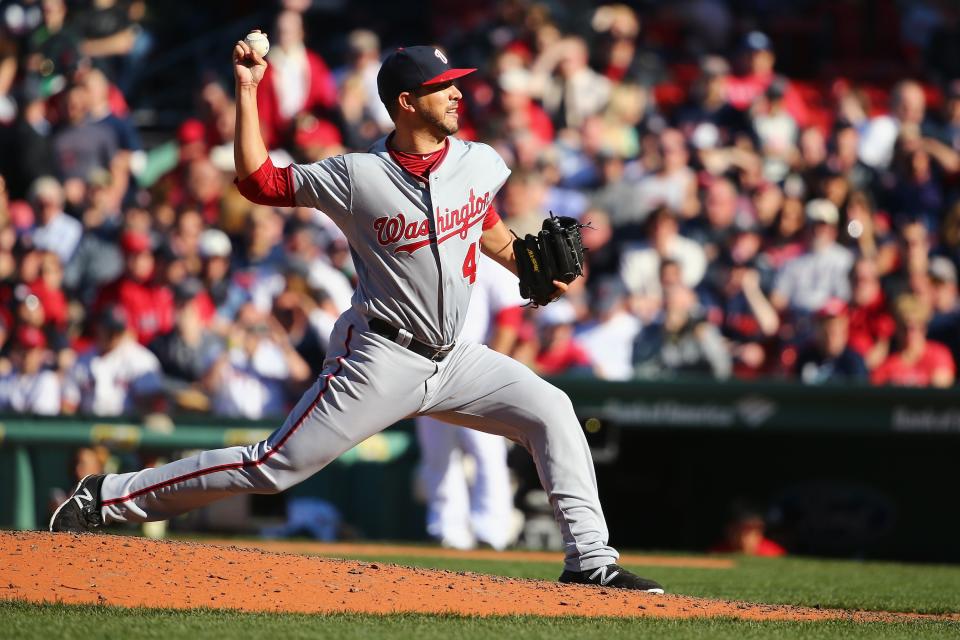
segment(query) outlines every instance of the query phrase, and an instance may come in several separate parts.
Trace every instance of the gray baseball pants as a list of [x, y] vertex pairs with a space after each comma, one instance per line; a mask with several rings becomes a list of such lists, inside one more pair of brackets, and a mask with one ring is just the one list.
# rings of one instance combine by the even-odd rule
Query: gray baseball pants
[[615, 562], [619, 555], [608, 543], [608, 532], [599, 502], [596, 480], [590, 451], [568, 397], [521, 364], [482, 345], [462, 342], [442, 362], [433, 362], [369, 330], [363, 315], [351, 309], [336, 322], [322, 375], [304, 395], [279, 429], [259, 443], [203, 452], [169, 464], [132, 473], [107, 475], [102, 486], [102, 513], [106, 523], [163, 520], [238, 493], [276, 493], [306, 479], [363, 440], [404, 418], [430, 414], [444, 421], [508, 437], [531, 452], [543, 487], [549, 496], [564, 539], [566, 570], [590, 570]]

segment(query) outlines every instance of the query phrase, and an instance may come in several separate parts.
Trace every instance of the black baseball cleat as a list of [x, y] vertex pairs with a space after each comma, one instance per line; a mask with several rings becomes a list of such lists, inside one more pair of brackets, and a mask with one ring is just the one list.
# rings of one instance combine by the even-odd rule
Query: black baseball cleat
[[611, 564], [599, 568], [578, 572], [565, 569], [559, 579], [560, 583], [592, 585], [624, 589], [643, 591], [656, 594], [664, 594], [664, 588], [657, 582], [640, 577], [615, 564]]
[[77, 485], [71, 494], [57, 509], [51, 518], [48, 529], [52, 532], [85, 533], [99, 528], [104, 524], [100, 511], [101, 500], [100, 491], [105, 474], [86, 475]]

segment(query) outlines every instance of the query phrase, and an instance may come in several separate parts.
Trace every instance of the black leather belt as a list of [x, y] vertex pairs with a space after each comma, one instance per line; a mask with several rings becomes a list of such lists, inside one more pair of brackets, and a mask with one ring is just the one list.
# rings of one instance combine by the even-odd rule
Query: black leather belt
[[[369, 318], [368, 325], [371, 331], [401, 345], [414, 352], [432, 361], [443, 361], [453, 349], [453, 345], [442, 349], [438, 349], [432, 346], [422, 342], [410, 336], [409, 332], [402, 331], [389, 323], [378, 318]], [[409, 337], [409, 342], [405, 342], [403, 333]]]

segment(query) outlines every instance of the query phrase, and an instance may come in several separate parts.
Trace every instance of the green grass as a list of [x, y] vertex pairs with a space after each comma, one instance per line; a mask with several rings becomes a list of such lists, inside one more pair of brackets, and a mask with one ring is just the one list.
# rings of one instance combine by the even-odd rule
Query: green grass
[[[640, 575], [654, 579], [665, 585], [670, 593], [774, 604], [787, 604], [835, 608], [924, 613], [941, 613], [960, 612], [960, 566], [925, 565], [786, 558], [774, 559], [735, 557], [735, 569], [709, 569], [637, 566], [624, 565]], [[529, 562], [381, 555], [351, 555], [350, 557], [413, 566], [502, 575], [514, 577], [555, 580], [561, 571], [559, 564]]]
[[842, 621], [815, 623], [767, 622], [760, 623], [721, 619], [702, 620], [612, 619], [509, 617], [483, 618], [410, 614], [385, 616], [350, 614], [322, 615], [241, 613], [211, 610], [176, 611], [149, 609], [128, 610], [97, 606], [40, 605], [0, 601], [0, 636], [26, 640], [124, 638], [188, 639], [257, 638], [281, 638], [285, 640], [328, 638], [340, 640], [376, 638], [414, 638], [418, 640], [481, 639], [558, 639], [563, 638], [616, 640], [637, 638], [747, 640], [756, 638], [853, 639], [921, 639], [958, 638], [960, 625], [939, 622], [864, 624]]

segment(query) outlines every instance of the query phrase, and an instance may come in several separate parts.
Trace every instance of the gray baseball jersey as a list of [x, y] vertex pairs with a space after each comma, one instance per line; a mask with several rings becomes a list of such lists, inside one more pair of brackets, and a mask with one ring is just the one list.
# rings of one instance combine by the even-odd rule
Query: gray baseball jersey
[[450, 138], [446, 156], [425, 182], [399, 167], [386, 151], [385, 138], [375, 143], [368, 153], [351, 153], [308, 165], [293, 165], [297, 205], [314, 207], [332, 218], [345, 234], [353, 252], [359, 280], [353, 303], [357, 311], [409, 330], [417, 339], [437, 347], [453, 344], [463, 325], [479, 256], [478, 244], [486, 211], [511, 172], [490, 146]]
[[446, 157], [425, 185], [396, 165], [380, 140], [369, 153], [349, 154], [293, 169], [297, 203], [317, 208], [331, 217], [345, 233], [352, 247], [360, 281], [352, 306], [336, 322], [321, 376], [300, 400], [279, 429], [260, 443], [205, 452], [149, 470], [105, 476], [101, 489], [102, 513], [105, 523], [161, 520], [234, 494], [278, 492], [312, 475], [361, 441], [404, 418], [431, 414], [447, 422], [511, 438], [531, 452], [563, 535], [567, 570], [591, 570], [615, 562], [619, 554], [607, 544], [608, 533], [600, 505], [590, 450], [568, 397], [522, 364], [478, 344], [459, 340], [443, 361], [432, 361], [369, 329], [369, 319], [380, 318], [437, 347], [453, 343], [463, 323], [476, 270], [483, 221], [489, 205], [510, 172], [490, 147], [451, 139]]

